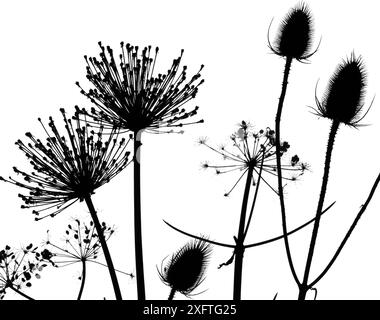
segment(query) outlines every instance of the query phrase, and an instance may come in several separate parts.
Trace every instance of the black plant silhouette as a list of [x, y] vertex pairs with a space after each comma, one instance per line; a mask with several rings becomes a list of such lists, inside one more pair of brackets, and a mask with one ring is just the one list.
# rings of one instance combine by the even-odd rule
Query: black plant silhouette
[[38, 247], [33, 246], [33, 244], [31, 244], [20, 250], [15, 250], [7, 245], [4, 249], [0, 251], [0, 299], [4, 298], [7, 289], [10, 289], [16, 292], [20, 295], [29, 300], [35, 300], [22, 291], [23, 288], [32, 286], [31, 282], [33, 278], [40, 279], [40, 272], [47, 266], [43, 261], [41, 255], [38, 251]]
[[269, 42], [269, 29], [268, 32], [268, 44], [273, 53], [286, 59], [281, 92], [276, 113], [275, 124], [276, 160], [278, 183], [278, 191], [280, 203], [284, 240], [288, 262], [294, 279], [299, 286], [300, 282], [297, 276], [292, 259], [289, 244], [286, 217], [286, 213], [283, 188], [283, 181], [281, 163], [281, 147], [280, 143], [281, 135], [281, 117], [287, 88], [291, 65], [293, 60], [304, 61], [311, 57], [315, 53], [318, 48], [312, 53], [311, 50], [313, 35], [313, 20], [309, 7], [304, 3], [300, 3], [290, 10], [280, 26], [274, 45]]
[[107, 263], [117, 299], [121, 299], [121, 294], [111, 257], [102, 230], [91, 196], [97, 188], [108, 182], [130, 163], [128, 157], [130, 153], [126, 150], [129, 141], [124, 138], [119, 139], [119, 129], [114, 129], [106, 135], [103, 134], [103, 128], [102, 123], [96, 133], [87, 122], [86, 118], [77, 114], [74, 122], [66, 117], [65, 109], [61, 109], [67, 137], [59, 133], [54, 121], [51, 117], [49, 121], [50, 133], [39, 118], [39, 120], [48, 136], [46, 144], [29, 132], [25, 135], [31, 140], [27, 144], [19, 140], [15, 143], [26, 156], [35, 171], [31, 173], [24, 172], [14, 167], [15, 173], [23, 177], [23, 183], [10, 177], [6, 179], [0, 177], [4, 181], [29, 190], [28, 195], [18, 194], [25, 204], [21, 208], [34, 208], [33, 212], [36, 216], [36, 221], [49, 216], [53, 217], [79, 200], [86, 202], [97, 231]]
[[209, 243], [201, 240], [195, 240], [188, 243], [171, 256], [170, 260], [166, 263], [164, 267], [159, 270], [159, 275], [162, 281], [171, 288], [170, 294], [168, 300], [173, 300], [175, 293], [179, 292], [187, 296], [192, 295], [194, 290], [199, 287], [205, 278], [205, 273], [209, 260], [211, 252], [211, 247]]
[[[245, 249], [244, 243], [251, 221], [258, 194], [261, 179], [267, 185], [276, 193], [278, 193], [263, 176], [263, 174], [276, 175], [275, 151], [274, 151], [276, 143], [275, 138], [275, 132], [269, 128], [255, 132], [250, 128], [250, 124], [246, 121], [242, 121], [237, 132], [230, 137], [233, 143], [233, 150], [229, 150], [224, 146], [218, 149], [211, 147], [203, 139], [199, 140], [201, 144], [206, 146], [223, 157], [230, 164], [216, 165], [203, 164], [203, 167], [215, 169], [217, 174], [238, 170], [243, 172], [242, 173], [230, 191], [224, 195], [228, 195], [231, 192], [242, 178], [246, 175], [246, 182], [243, 196], [239, 226], [237, 237], [235, 237], [236, 246], [232, 257], [226, 264], [230, 264], [235, 256], [234, 287], [233, 300], [241, 300], [241, 286], [242, 280], [243, 258]], [[299, 162], [299, 157], [295, 154], [286, 165], [282, 165], [282, 169], [286, 170], [292, 174], [288, 179], [293, 180], [297, 179], [304, 171], [307, 167], [306, 164]], [[247, 219], [250, 190], [252, 185], [255, 186], [255, 192], [249, 214]], [[282, 157], [288, 151], [289, 145], [286, 141], [280, 144], [280, 152]], [[258, 176], [256, 180], [254, 174]]]
[[[241, 300], [241, 291], [243, 260], [245, 249], [271, 243], [284, 237], [280, 236], [252, 244], [244, 244], [245, 239], [248, 232], [257, 199], [261, 179], [273, 192], [278, 193], [267, 179], [276, 175], [275, 139], [275, 132], [269, 128], [255, 132], [247, 121], [242, 121], [239, 125], [238, 131], [230, 136], [232, 143], [232, 149], [223, 145], [218, 148], [210, 146], [207, 142], [207, 138], [200, 138], [198, 142], [215, 152], [226, 162], [220, 165], [214, 165], [207, 162], [202, 164], [202, 168], [215, 170], [217, 174], [221, 174], [236, 171], [242, 172], [237, 181], [229, 191], [224, 196], [228, 196], [245, 175], [247, 176], [244, 191], [241, 210], [238, 234], [234, 236], [235, 244], [233, 245], [214, 241], [185, 232], [173, 226], [165, 221], [168, 226], [177, 231], [190, 237], [223, 247], [234, 248], [233, 256], [225, 263], [221, 264], [220, 267], [231, 264], [235, 259], [235, 266], [233, 296], [234, 300]], [[289, 164], [282, 164], [282, 169], [289, 174], [288, 181], [296, 181], [308, 168], [307, 164], [300, 161], [299, 156], [295, 155], [289, 159]], [[249, 213], [247, 217], [250, 191], [252, 186], [255, 186], [255, 191]], [[281, 142], [281, 155], [284, 155], [288, 150], [290, 146], [287, 142]], [[288, 236], [309, 225], [314, 219], [287, 233]], [[334, 203], [323, 211], [324, 214]], [[263, 176], [268, 175], [268, 178]]]
[[[304, 300], [308, 291], [321, 279], [328, 269], [312, 283], [309, 283], [309, 275], [320, 223], [320, 219], [328, 184], [331, 159], [335, 138], [339, 127], [342, 123], [353, 127], [357, 127], [368, 111], [362, 114], [364, 103], [363, 103], [366, 85], [366, 72], [361, 58], [352, 54], [350, 58], [338, 65], [337, 69], [331, 78], [327, 90], [321, 102], [316, 97], [317, 108], [316, 112], [318, 116], [327, 118], [332, 121], [328, 141], [325, 160], [324, 171], [319, 199], [315, 217], [314, 225], [309, 248], [304, 274], [303, 280], [299, 287], [299, 300]], [[344, 241], [339, 251], [342, 249], [349, 236]], [[354, 230], [350, 229], [349, 234]], [[378, 179], [375, 184], [377, 187]], [[359, 217], [363, 214], [362, 210]]]
[[156, 59], [159, 50], [157, 47], [151, 56], [151, 47], [145, 47], [140, 54], [139, 47], [121, 42], [121, 50], [119, 67], [117, 66], [112, 49], [108, 45], [106, 49], [99, 41], [101, 51], [99, 60], [94, 57], [85, 57], [87, 64], [87, 79], [93, 84], [94, 88], [87, 91], [77, 83], [83, 93], [88, 99], [97, 106], [92, 108], [90, 113], [84, 110], [77, 110], [93, 118], [95, 122], [100, 121], [107, 124], [109, 128], [117, 127], [133, 133], [134, 145], [134, 221], [137, 292], [139, 300], [145, 300], [145, 289], [142, 242], [141, 209], [141, 180], [140, 176], [141, 166], [141, 135], [143, 131], [154, 133], [173, 132], [173, 128], [191, 124], [204, 122], [201, 120], [193, 122], [187, 120], [197, 114], [198, 106], [188, 112], [183, 105], [195, 97], [202, 82], [200, 74], [203, 64], [198, 72], [187, 81], [187, 67], [179, 68], [183, 53], [183, 49], [179, 58], [173, 60], [171, 68], [164, 74], [154, 75]]
[[[87, 263], [90, 262], [98, 264], [106, 267], [108, 266], [98, 261], [97, 261], [100, 253], [101, 245], [100, 240], [93, 222], [92, 220], [88, 224], [82, 223], [77, 218], [73, 224], [68, 224], [65, 234], [65, 238], [63, 246], [54, 242], [50, 239], [49, 230], [47, 241], [45, 242], [46, 248], [41, 253], [42, 258], [48, 261], [53, 265], [57, 267], [61, 267], [68, 266], [73, 264], [80, 263], [82, 267], [82, 271], [80, 277], [81, 283], [78, 295], [77, 300], [81, 299], [86, 280]], [[106, 241], [114, 234], [114, 228], [107, 226], [104, 221], [101, 225], [103, 235]], [[133, 277], [132, 274], [115, 269], [116, 271]]]

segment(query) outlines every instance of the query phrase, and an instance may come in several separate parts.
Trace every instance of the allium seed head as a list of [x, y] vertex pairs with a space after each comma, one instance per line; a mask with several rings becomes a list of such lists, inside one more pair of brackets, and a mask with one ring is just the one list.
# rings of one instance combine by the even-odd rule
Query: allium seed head
[[168, 132], [173, 132], [173, 127], [181, 127], [188, 124], [204, 122], [203, 120], [189, 121], [189, 119], [197, 114], [198, 106], [186, 111], [184, 105], [196, 96], [200, 85], [204, 82], [200, 73], [203, 68], [203, 64], [195, 75], [189, 77], [186, 66], [180, 67], [183, 51], [178, 58], [174, 59], [170, 68], [166, 73], [155, 74], [155, 68], [158, 50], [152, 50], [150, 46], [139, 50], [139, 46], [133, 46], [122, 42], [119, 60], [115, 59], [112, 48], [99, 44], [101, 50], [100, 57], [85, 57], [87, 65], [87, 78], [94, 87], [87, 90], [83, 89], [78, 82], [76, 83], [80, 90], [96, 107], [86, 114], [96, 121], [102, 120], [106, 126], [111, 127], [117, 126], [126, 131], [138, 132], [140, 129], [155, 133], [163, 132], [161, 128], [169, 128]]

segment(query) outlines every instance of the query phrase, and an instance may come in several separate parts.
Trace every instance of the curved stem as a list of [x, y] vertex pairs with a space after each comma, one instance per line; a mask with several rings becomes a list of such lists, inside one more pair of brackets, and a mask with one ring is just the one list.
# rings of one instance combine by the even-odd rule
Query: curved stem
[[172, 288], [169, 295], [168, 300], [170, 300], [168, 301], [173, 300], [174, 296], [176, 292], [177, 291], [173, 288]]
[[282, 223], [284, 238], [285, 247], [289, 266], [294, 279], [298, 286], [300, 286], [300, 282], [296, 273], [292, 259], [288, 237], [286, 218], [286, 213], [284, 197], [282, 181], [281, 159], [280, 146], [280, 128], [281, 116], [285, 97], [287, 88], [289, 74], [292, 61], [292, 57], [287, 57], [284, 72], [281, 95], [280, 95], [278, 107], [275, 122], [275, 135], [276, 157], [276, 162], [278, 181], [278, 191], [280, 203], [281, 211]]
[[[284, 235], [282, 235], [270, 239], [252, 244], [248, 245], [245, 245], [245, 248], [249, 248], [264, 245], [273, 242], [274, 242], [283, 238], [284, 238]], [[316, 219], [314, 216], [314, 218], [308, 221], [302, 225], [298, 227], [287, 233], [287, 236], [291, 235], [302, 229], [312, 223]], [[321, 215], [322, 215], [330, 209], [335, 203], [334, 201], [333, 203], [324, 210], [323, 210]]]
[[36, 300], [31, 297], [27, 295], [21, 291], [12, 286], [9, 286], [10, 290], [11, 289], [20, 295], [29, 300]]
[[305, 269], [302, 285], [300, 287], [298, 300], [303, 300], [306, 298], [306, 294], [310, 287], [308, 284], [308, 280], [311, 266], [318, 233], [321, 215], [322, 210], [327, 189], [331, 159], [332, 152], [337, 131], [340, 123], [337, 121], [333, 121], [331, 126], [326, 153], [324, 171], [319, 199], [311, 238]]
[[[194, 235], [190, 233], [184, 231], [176, 227], [175, 227], [169, 223], [167, 221], [163, 220], [165, 224], [166, 224], [171, 228], [180, 233], [195, 239], [201, 240], [211, 244], [223, 247], [231, 248], [235, 248], [237, 246], [235, 245], [227, 244], [215, 241], [210, 240], [203, 237]], [[247, 245], [244, 245], [245, 248], [249, 248], [264, 245], [282, 239], [285, 235], [281, 235], [276, 237], [262, 241]], [[298, 227], [287, 233], [288, 236], [302, 229], [312, 223], [315, 219], [315, 216], [314, 218], [308, 221], [302, 225]], [[322, 213], [323, 214], [329, 210], [335, 203], [334, 201], [333, 203], [326, 208]]]
[[81, 300], [82, 295], [85, 283], [86, 277], [86, 262], [83, 258], [82, 263], [82, 269], [81, 284], [78, 295], [77, 300]]
[[178, 232], [195, 239], [201, 240], [214, 245], [231, 248], [235, 248], [236, 245], [232, 245], [214, 241], [207, 239], [206, 239], [203, 237], [194, 235], [187, 232], [181, 230], [175, 227], [169, 223], [167, 221], [163, 220], [165, 224], [166, 224], [171, 228]]
[[134, 132], [134, 155], [133, 159], [134, 169], [134, 220], [135, 242], [135, 250], [136, 270], [136, 274], [137, 292], [138, 300], [145, 300], [145, 289], [144, 272], [143, 259], [142, 236], [141, 211], [141, 185], [140, 166], [141, 138], [141, 131], [137, 131], [139, 132]]
[[113, 264], [111, 257], [103, 232], [101, 225], [97, 216], [97, 214], [91, 199], [90, 195], [85, 196], [85, 200], [89, 210], [96, 229], [101, 244], [105, 259], [107, 263], [108, 268], [113, 286], [115, 294], [117, 300], [122, 300], [122, 297], [115, 270]]
[[245, 250], [243, 242], [244, 240], [244, 233], [246, 221], [246, 217], [248, 201], [251, 184], [252, 180], [253, 172], [253, 166], [249, 166], [248, 170], [246, 183], [244, 191], [239, 225], [238, 234], [236, 241], [235, 254], [234, 282], [233, 295], [233, 300], [241, 300], [241, 291], [242, 273], [244, 250]]
[[361, 208], [352, 224], [344, 238], [333, 257], [321, 274], [312, 282], [310, 283], [310, 287], [312, 287], [318, 282], [321, 280], [331, 267], [337, 258], [351, 235], [361, 217], [365, 211], [373, 196], [380, 181], [380, 174], [379, 174], [374, 183], [366, 201], [362, 207]]

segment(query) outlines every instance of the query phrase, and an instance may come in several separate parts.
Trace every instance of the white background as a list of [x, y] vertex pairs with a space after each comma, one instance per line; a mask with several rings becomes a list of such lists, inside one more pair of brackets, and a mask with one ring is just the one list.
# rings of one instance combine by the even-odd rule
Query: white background
[[[90, 108], [90, 102], [82, 96], [74, 83], [78, 80], [88, 89], [83, 55], [98, 56], [98, 40], [112, 46], [118, 55], [120, 40], [141, 46], [150, 45], [160, 47], [157, 69], [164, 73], [183, 47], [185, 51], [183, 61], [194, 74], [202, 63], [206, 65], [203, 74], [205, 81], [196, 99], [187, 106], [198, 105], [206, 124], [188, 127], [184, 135], [143, 135], [142, 163], [143, 237], [147, 299], [166, 299], [170, 290], [161, 283], [156, 270], [163, 258], [181, 247], [188, 239], [165, 226], [162, 218], [192, 233], [208, 235], [212, 239], [230, 243], [237, 232], [243, 187], [243, 183], [226, 199], [222, 195], [236, 181], [236, 174], [218, 176], [199, 168], [203, 160], [219, 160], [216, 155], [196, 145], [198, 136], [208, 136], [214, 145], [225, 142], [241, 120], [248, 120], [258, 129], [274, 125], [274, 118], [280, 91], [284, 60], [272, 54], [267, 46], [266, 34], [270, 21], [274, 17], [271, 34], [274, 38], [279, 22], [296, 1], [127, 1], [7, 1], [0, 4], [0, 85], [1, 89], [0, 174], [6, 176], [12, 173], [12, 165], [28, 170], [29, 165], [14, 143], [28, 130], [43, 138], [44, 134], [38, 124], [37, 117], [60, 116], [58, 109], [63, 106], [70, 112], [75, 104]], [[330, 121], [313, 116], [307, 106], [314, 106], [314, 88], [319, 79], [319, 97], [337, 64], [354, 50], [363, 56], [368, 72], [367, 106], [378, 90], [380, 71], [378, 40], [378, 9], [375, 1], [321, 1], [309, 0], [309, 4], [315, 18], [315, 44], [322, 37], [320, 49], [311, 59], [311, 64], [293, 63], [284, 109], [282, 137], [290, 142], [290, 154], [297, 154], [313, 168], [295, 184], [287, 187], [288, 224], [291, 229], [313, 217], [317, 203]], [[378, 99], [364, 122], [371, 125], [358, 130], [344, 127], [339, 130], [333, 154], [330, 178], [325, 204], [338, 202], [323, 219], [311, 274], [312, 279], [320, 273], [333, 254], [366, 197], [380, 169], [377, 138], [380, 131]], [[318, 299], [380, 299], [380, 232], [380, 195], [378, 191], [335, 265], [317, 286], [319, 292]], [[117, 226], [117, 233], [110, 239], [109, 244], [116, 268], [134, 273], [132, 171], [130, 167], [97, 192], [93, 199], [101, 219]], [[7, 184], [0, 184], [1, 200], [1, 222], [0, 245], [22, 246], [30, 242], [41, 243], [48, 228], [57, 240], [64, 234], [65, 227], [72, 217], [89, 217], [84, 203], [78, 203], [55, 218], [34, 222], [32, 212], [20, 209], [21, 201], [16, 195], [22, 190]], [[265, 246], [251, 249], [245, 253], [242, 299], [272, 299], [277, 291], [279, 299], [296, 299], [297, 289], [289, 270], [282, 241]], [[26, 292], [37, 299], [75, 299], [79, 288], [80, 264], [62, 269], [45, 271]], [[281, 234], [281, 220], [276, 195], [263, 185], [247, 242], [255, 242]], [[217, 270], [217, 266], [228, 259], [232, 252], [224, 248], [214, 248], [206, 280], [198, 290], [208, 290], [193, 299], [232, 299], [233, 265]], [[84, 293], [84, 299], [114, 299], [107, 268], [91, 264]], [[291, 238], [291, 246], [298, 275], [302, 277], [311, 230], [310, 226]], [[125, 299], [136, 299], [136, 282], [120, 274], [120, 281]], [[6, 299], [20, 298], [9, 292]]]

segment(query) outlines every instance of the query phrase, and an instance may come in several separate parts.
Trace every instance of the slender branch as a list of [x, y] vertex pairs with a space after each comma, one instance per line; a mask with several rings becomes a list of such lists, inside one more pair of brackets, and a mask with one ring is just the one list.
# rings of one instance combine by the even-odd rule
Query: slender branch
[[[176, 227], [175, 227], [169, 223], [167, 221], [163, 220], [165, 224], [166, 224], [171, 228], [180, 233], [195, 239], [202, 240], [208, 243], [219, 246], [224, 247], [231, 248], [235, 249], [236, 245], [227, 244], [203, 238], [204, 237], [194, 235], [190, 233], [184, 231]], [[245, 248], [249, 248], [264, 245], [281, 239], [285, 236], [284, 235], [282, 235], [262, 241], [247, 245], [244, 245]], [[315, 216], [314, 218], [308, 221], [302, 225], [294, 229], [287, 234], [288, 236], [302, 229], [312, 223], [315, 219]], [[334, 201], [333, 203], [326, 208], [322, 213], [323, 214], [329, 210], [335, 203]]]
[[204, 237], [194, 235], [184, 231], [175, 227], [166, 221], [164, 219], [163, 222], [171, 228], [180, 233], [195, 239], [202, 240], [208, 243], [219, 246], [231, 248], [235, 248], [236, 245], [232, 245], [214, 241], [208, 239], [202, 238]]
[[362, 206], [351, 226], [348, 231], [333, 257], [321, 274], [312, 282], [311, 282], [309, 286], [312, 287], [324, 277], [324, 276], [329, 270], [332, 266], [342, 250], [352, 233], [361, 217], [365, 211], [371, 200], [377, 188], [380, 181], [380, 174], [379, 174], [374, 183], [366, 201], [365, 202]]
[[[271, 239], [263, 241], [248, 245], [245, 245], [245, 248], [249, 248], [267, 244], [281, 239], [284, 238], [284, 235], [281, 235]], [[308, 221], [302, 225], [298, 227], [287, 233], [287, 236], [291, 235], [302, 229], [310, 224], [314, 221], [315, 221], [315, 216], [314, 218]], [[324, 210], [321, 215], [322, 215], [328, 211], [335, 203], [334, 201], [333, 203]]]
[[101, 225], [97, 216], [97, 214], [93, 204], [90, 195], [85, 196], [85, 200], [89, 210], [96, 229], [101, 244], [105, 259], [107, 263], [108, 268], [113, 286], [115, 294], [117, 300], [122, 300], [122, 297], [115, 270], [113, 264], [109, 250], [107, 245]]
[[81, 283], [78, 295], [77, 300], [81, 300], [82, 295], [85, 283], [86, 277], [86, 260], [84, 259], [82, 259], [82, 270]]
[[29, 300], [36, 300], [31, 297], [27, 295], [21, 291], [17, 289], [13, 286], [7, 286], [11, 289], [20, 295]]
[[275, 122], [275, 134], [276, 156], [276, 162], [278, 181], [278, 191], [280, 203], [281, 211], [282, 223], [284, 238], [284, 242], [289, 266], [294, 279], [298, 286], [300, 286], [300, 282], [296, 273], [292, 259], [288, 237], [286, 217], [286, 213], [282, 180], [281, 160], [280, 147], [281, 140], [280, 139], [280, 128], [281, 116], [286, 92], [292, 59], [291, 57], [287, 57], [286, 60], [283, 79], [282, 88], [276, 115]]
[[[126, 275], [130, 276], [132, 278], [135, 276], [131, 273], [128, 273], [115, 268], [115, 271], [123, 274]], [[100, 262], [93, 260], [88, 261], [94, 263], [95, 263], [105, 267], [106, 267], [108, 266]]]
[[137, 292], [138, 300], [143, 301], [145, 300], [145, 291], [144, 268], [143, 259], [142, 236], [141, 209], [141, 178], [140, 174], [141, 166], [140, 162], [141, 142], [141, 131], [137, 132], [134, 132], [134, 155], [133, 159], [134, 169], [134, 221], [135, 243], [136, 274]]
[[318, 233], [321, 215], [323, 205], [327, 189], [330, 168], [331, 158], [333, 148], [335, 139], [340, 122], [338, 121], [333, 121], [331, 127], [327, 146], [325, 162], [321, 188], [318, 204], [316, 212], [315, 220], [310, 243], [307, 260], [306, 262], [304, 275], [301, 287], [300, 288], [298, 300], [303, 300], [306, 298], [306, 294], [310, 287], [308, 285], [308, 280], [309, 276], [314, 252]]

